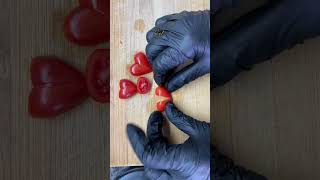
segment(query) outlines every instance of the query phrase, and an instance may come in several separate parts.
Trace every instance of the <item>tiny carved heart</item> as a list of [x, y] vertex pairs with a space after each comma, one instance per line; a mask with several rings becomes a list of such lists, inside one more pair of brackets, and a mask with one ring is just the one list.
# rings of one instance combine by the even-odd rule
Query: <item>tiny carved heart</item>
[[127, 99], [131, 97], [137, 93], [137, 86], [131, 81], [126, 79], [122, 79], [121, 81], [120, 79], [119, 86], [120, 87], [119, 94], [119, 98], [122, 99]]
[[152, 72], [152, 68], [148, 61], [148, 60], [145, 54], [141, 52], [138, 52], [134, 57], [134, 64], [131, 65], [130, 70], [131, 74], [135, 76], [139, 76]]
[[168, 99], [158, 102], [157, 101], [156, 107], [158, 111], [163, 112], [165, 109], [167, 103], [172, 101], [173, 100], [171, 95], [169, 91], [163, 87], [159, 86], [160, 87], [157, 87], [155, 91], [155, 95], [158, 96], [166, 97]]

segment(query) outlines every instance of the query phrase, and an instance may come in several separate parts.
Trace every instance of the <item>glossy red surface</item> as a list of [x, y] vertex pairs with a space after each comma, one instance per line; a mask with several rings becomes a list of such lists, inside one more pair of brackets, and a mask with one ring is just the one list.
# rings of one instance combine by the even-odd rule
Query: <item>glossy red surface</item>
[[146, 74], [152, 72], [152, 68], [148, 61], [148, 60], [145, 54], [141, 52], [135, 54], [134, 59], [134, 64], [131, 65], [130, 70], [131, 74], [135, 76], [138, 76]]
[[151, 82], [145, 77], [139, 77], [137, 81], [137, 89], [140, 94], [144, 94], [148, 93], [151, 89]]
[[31, 78], [33, 87], [29, 96], [29, 113], [34, 117], [38, 117], [42, 118], [49, 117], [53, 117], [68, 111], [82, 102], [88, 97], [88, 94], [85, 81], [83, 74], [71, 66], [65, 63], [57, 57], [37, 57], [33, 59], [31, 66]]
[[167, 103], [171, 101], [171, 99], [166, 99], [168, 100], [162, 100], [164, 101], [157, 102], [156, 106], [158, 111], [163, 112], [165, 109]]
[[158, 96], [166, 97], [168, 99], [158, 102], [157, 101], [156, 107], [158, 111], [163, 112], [165, 109], [167, 103], [171, 101], [172, 101], [172, 97], [170, 93], [166, 88], [159, 86], [158, 86], [155, 91], [155, 95]]
[[120, 87], [119, 94], [119, 98], [122, 99], [127, 99], [131, 97], [137, 93], [137, 86], [131, 81], [126, 79], [122, 79], [121, 81], [120, 79], [119, 86]]
[[86, 79], [88, 91], [90, 95], [95, 101], [103, 103], [110, 102], [110, 50], [108, 49], [97, 49], [89, 56], [87, 64], [86, 72], [87, 76]]
[[70, 41], [76, 44], [86, 46], [95, 45], [109, 41], [110, 37], [109, 22], [109, 17], [101, 12], [88, 8], [78, 7], [70, 12], [70, 14], [66, 17], [65, 21], [64, 28], [65, 37]]

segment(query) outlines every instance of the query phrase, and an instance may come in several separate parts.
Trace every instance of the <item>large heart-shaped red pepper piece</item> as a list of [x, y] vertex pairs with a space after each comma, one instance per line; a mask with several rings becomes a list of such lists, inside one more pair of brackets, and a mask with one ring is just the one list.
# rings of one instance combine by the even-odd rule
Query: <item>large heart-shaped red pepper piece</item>
[[90, 96], [95, 100], [102, 103], [110, 102], [110, 50], [108, 49], [97, 49], [90, 55], [88, 59], [86, 73], [87, 71], [87, 85]]
[[88, 96], [87, 88], [86, 87], [85, 78], [82, 73], [78, 71], [69, 65], [65, 63], [56, 57], [37, 57], [33, 59], [31, 66], [31, 78], [33, 87], [31, 92], [29, 96], [29, 113], [34, 117], [38, 117], [42, 118], [49, 117], [53, 117], [69, 110], [76, 106], [85, 100]]
[[76, 44], [86, 46], [95, 45], [109, 41], [110, 37], [109, 26], [110, 28], [109, 21], [109, 16], [99, 11], [90, 8], [82, 7], [78, 7], [71, 11], [69, 15], [65, 19], [64, 29], [65, 37], [70, 41]]
[[110, 9], [110, 0], [79, 0], [80, 7], [84, 7], [93, 9], [101, 12], [105, 14], [109, 15]]
[[172, 97], [170, 93], [166, 88], [160, 86], [158, 87], [157, 87], [155, 91], [155, 95], [158, 96], [166, 97], [168, 99], [158, 102], [157, 102], [156, 106], [158, 111], [163, 112], [165, 109], [167, 103], [171, 101], [172, 101]]
[[120, 79], [119, 86], [120, 87], [119, 94], [119, 98], [122, 99], [129, 99], [127, 98], [131, 97], [137, 93], [137, 86], [131, 81], [126, 79], [122, 79], [121, 81]]
[[148, 61], [148, 60], [145, 54], [141, 52], [135, 54], [134, 59], [134, 63], [135, 64], [131, 65], [130, 70], [131, 74], [135, 76], [139, 76], [152, 72], [152, 68]]

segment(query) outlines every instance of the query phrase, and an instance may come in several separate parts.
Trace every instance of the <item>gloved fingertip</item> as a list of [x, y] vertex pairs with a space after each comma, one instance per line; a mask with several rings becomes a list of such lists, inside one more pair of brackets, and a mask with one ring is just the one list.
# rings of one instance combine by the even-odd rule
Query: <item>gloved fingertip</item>
[[159, 111], [155, 111], [151, 113], [150, 118], [162, 118], [163, 117], [161, 112]]
[[161, 124], [162, 126], [164, 118], [161, 112], [157, 111], [154, 111], [149, 117], [148, 122], [148, 126], [147, 130], [149, 130], [150, 127], [151, 129], [153, 125]]
[[138, 131], [141, 129], [136, 126], [137, 125], [131, 124], [129, 123], [126, 128], [126, 130], [129, 137], [131, 135], [137, 133], [137, 131]]
[[171, 81], [169, 81], [166, 86], [166, 87], [169, 92], [173, 92], [177, 90], [178, 89], [184, 85], [175, 84]]
[[156, 20], [155, 25], [155, 26], [159, 26], [165, 23], [167, 20], [166, 18], [160, 18]]
[[157, 45], [150, 43], [148, 43], [145, 49], [146, 55], [148, 59], [148, 62], [151, 64], [153, 64], [154, 59], [166, 48], [165, 46]]
[[175, 106], [172, 102], [169, 102], [166, 104], [165, 111], [168, 116], [168, 114], [172, 114], [172, 111], [177, 108]]
[[140, 160], [142, 161], [142, 157], [145, 150], [145, 145], [146, 145], [148, 140], [147, 139], [144, 132], [139, 128], [136, 126], [132, 124], [128, 124], [127, 127], [127, 135], [132, 148]]
[[180, 88], [198, 78], [208, 73], [210, 73], [210, 69], [207, 67], [207, 63], [203, 63], [199, 62], [198, 63], [194, 63], [187, 66], [178, 72], [176, 73], [171, 77], [170, 78], [167, 84], [167, 87], [170, 92], [172, 92]]
[[160, 86], [164, 86], [164, 78], [159, 75], [158, 76], [155, 72], [154, 75], [154, 79], [157, 85]]
[[154, 36], [154, 32], [151, 30], [147, 32], [146, 37], [147, 42], [150, 43], [151, 40]]

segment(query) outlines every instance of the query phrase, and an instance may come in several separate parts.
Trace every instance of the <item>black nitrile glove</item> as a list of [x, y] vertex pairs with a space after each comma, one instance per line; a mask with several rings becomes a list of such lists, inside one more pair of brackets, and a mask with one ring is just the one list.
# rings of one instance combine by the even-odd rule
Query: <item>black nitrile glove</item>
[[173, 144], [168, 144], [167, 140], [162, 134], [162, 127], [164, 120], [163, 115], [157, 111], [151, 114], [148, 122], [147, 133], [147, 138], [141, 129], [133, 125], [127, 125], [127, 131], [128, 137], [133, 148], [138, 157], [145, 167], [145, 172], [146, 176], [153, 180], [153, 179], [162, 180], [210, 180], [210, 127], [208, 123], [198, 121], [184, 114], [175, 107], [172, 103], [168, 103], [165, 110], [168, 119], [178, 128], [185, 133], [189, 135], [189, 139], [182, 144], [175, 145]]
[[215, 180], [267, 180], [266, 178], [256, 173], [241, 167], [234, 164], [232, 160], [221, 154], [212, 146], [211, 149], [211, 177]]
[[209, 2], [213, 4], [211, 4], [211, 9], [210, 9], [212, 13], [215, 13], [224, 8], [231, 7], [235, 5], [236, 3], [237, 5], [238, 0], [213, 0]]
[[230, 80], [240, 72], [243, 70], [250, 69], [253, 65], [269, 59], [282, 51], [292, 47], [298, 43], [302, 43], [306, 39], [314, 37], [320, 34], [320, 13], [319, 9], [320, 5], [320, 0], [279, 0], [277, 1], [272, 1], [265, 6], [254, 11], [243, 17], [238, 21], [213, 38], [212, 49], [211, 76], [211, 85], [215, 87], [223, 84]]
[[[168, 118], [174, 125], [184, 132], [189, 135], [189, 139], [182, 144], [174, 145], [168, 144], [167, 140], [162, 134], [162, 129], [164, 118], [162, 114], [156, 111], [150, 115], [147, 128], [147, 137], [141, 129], [131, 124], [127, 125], [127, 132], [129, 140], [135, 152], [140, 160], [144, 165], [145, 176], [151, 179], [164, 180], [177, 180], [181, 179], [188, 180], [203, 180], [210, 179], [210, 175], [215, 180], [267, 180], [264, 177], [234, 164], [232, 160], [219, 153], [213, 146], [210, 147], [210, 125], [205, 122], [201, 122], [190, 117], [184, 114], [175, 107], [172, 103], [168, 103], [165, 111]], [[210, 161], [211, 163], [211, 170], [210, 167]]]
[[[147, 42], [146, 53], [149, 60], [152, 65], [154, 73], [154, 79], [158, 85], [166, 86], [169, 91], [174, 91], [193, 80], [205, 74], [210, 72], [210, 11], [205, 11], [189, 12], [185, 11], [180, 13], [165, 16], [157, 20], [154, 28], [147, 33]], [[174, 72], [178, 66], [185, 64], [189, 61], [187, 60], [193, 60], [193, 63], [184, 68], [178, 72]]]

